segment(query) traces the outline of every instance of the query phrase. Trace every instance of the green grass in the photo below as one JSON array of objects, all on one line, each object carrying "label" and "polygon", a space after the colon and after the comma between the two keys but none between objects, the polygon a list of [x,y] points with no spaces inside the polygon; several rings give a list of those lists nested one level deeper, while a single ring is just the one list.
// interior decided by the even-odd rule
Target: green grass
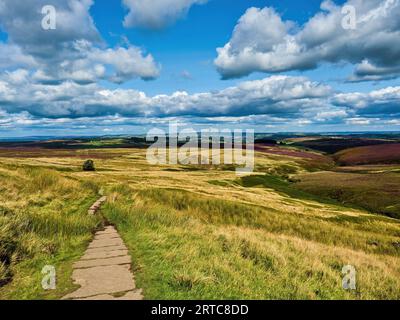
[{"label": "green grass", "polygon": [[126,141],[123,139],[101,139],[97,140],[92,140],[88,142],[84,143],[82,143],[82,145],[86,145],[88,146],[101,148],[102,147],[108,147],[106,146],[112,147],[123,143]]},{"label": "green grass", "polygon": [[301,175],[299,182],[295,184],[294,188],[301,190],[320,198],[331,199],[342,205],[351,205],[360,207],[374,213],[378,213],[395,218],[400,219],[400,200],[399,202],[400,190],[398,187],[400,183],[400,175],[396,172],[367,173],[337,172],[321,172],[316,174],[306,175]]},{"label": "green grass", "polygon": [[[169,209],[176,210],[189,217],[198,219],[207,224],[257,228],[270,232],[278,233],[310,239],[332,245],[351,245],[351,248],[384,254],[399,254],[398,250],[393,244],[400,231],[400,223],[384,217],[370,215],[351,216],[351,221],[348,215],[337,215],[335,219],[331,217],[316,217],[290,213],[265,208],[258,205],[249,205],[232,201],[217,199],[179,190],[167,189],[147,189],[138,191],[136,195],[143,201],[145,206],[151,207],[155,205],[165,206]],[[390,223],[390,227],[385,228],[385,234],[376,234],[382,222]],[[380,246],[369,246],[368,242],[379,239]],[[341,237],[336,236],[341,233]],[[349,220],[351,224],[349,229]]]},{"label": "green grass", "polygon": [[[64,177],[55,171],[33,168],[8,170],[3,171],[4,176],[1,195],[2,204],[0,212],[0,281],[3,286],[0,290],[0,299],[50,299],[59,298],[71,289],[72,285],[70,277],[72,271],[71,263],[79,258],[92,236],[92,232],[101,222],[99,218],[87,216],[87,210],[96,197],[97,188],[92,182],[78,182]],[[41,286],[42,275],[41,270],[46,265],[55,265],[57,274],[57,289],[53,291],[44,291]]]},{"label": "green grass", "polygon": [[[116,225],[131,253],[133,269],[138,287],[143,288],[146,299],[400,299],[400,221],[346,206],[336,199],[330,200],[307,190],[299,190],[297,179],[309,174],[326,187],[340,179],[318,178],[323,172],[307,173],[311,162],[303,164],[284,156],[256,154],[257,175],[239,178],[228,167],[200,166],[149,166],[145,159],[145,150],[141,149],[118,150],[98,150],[96,161],[97,172],[81,172],[82,160],[71,157],[15,159],[0,158],[0,258],[0,279],[13,280],[0,288],[0,299],[57,299],[74,289],[71,279],[71,266],[82,254],[96,229],[102,225],[101,217],[89,217],[86,210],[98,196],[99,186],[108,195],[108,201],[101,211],[109,222]],[[41,287],[41,270],[47,263],[57,268],[57,291],[44,291]],[[357,290],[353,292],[343,290],[341,268],[349,263],[357,268]],[[377,182],[376,176],[364,175],[369,185]],[[379,182],[391,183],[392,179],[382,177]],[[390,205],[397,205],[396,198],[392,197]]]},{"label": "green grass", "polygon": [[[333,220],[267,211],[261,207],[241,204],[196,195],[178,190],[149,189],[136,191],[124,184],[110,190],[113,200],[102,209],[108,220],[117,226],[130,251],[138,286],[143,288],[146,299],[396,299],[400,298],[398,268],[393,266],[391,261],[398,258],[399,252],[392,244],[399,232],[399,224],[373,216],[368,221],[363,217],[353,220]],[[353,293],[341,289],[341,268],[350,262],[354,263],[361,275],[359,281],[360,289]],[[386,224],[386,233],[379,233],[382,224]],[[370,239],[375,239],[379,244],[371,244]]]},{"label": "green grass", "polygon": [[343,208],[343,205],[327,196],[319,195],[304,191],[294,185],[294,182],[290,182],[286,180],[279,176],[275,176],[267,174],[265,175],[252,175],[243,177],[236,181],[236,183],[244,187],[249,188],[259,187],[266,188],[274,190],[279,193],[283,194],[292,198],[297,199],[308,200],[331,205],[337,207],[337,209]]}]

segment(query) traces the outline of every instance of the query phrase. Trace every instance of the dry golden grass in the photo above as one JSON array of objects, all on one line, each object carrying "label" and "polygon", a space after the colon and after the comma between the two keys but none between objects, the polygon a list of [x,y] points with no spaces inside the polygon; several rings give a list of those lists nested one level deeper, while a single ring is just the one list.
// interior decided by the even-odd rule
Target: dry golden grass
[{"label": "dry golden grass", "polygon": [[[311,198],[292,196],[268,184],[245,187],[232,169],[221,166],[149,165],[146,160],[146,149],[98,149],[95,162],[97,172],[81,172],[82,159],[75,157],[58,157],[0,158],[0,175],[8,175],[7,195],[4,199],[9,207],[30,207],[30,202],[19,196],[20,185],[15,182],[25,168],[36,168],[42,172],[37,178],[44,189],[45,199],[56,196],[61,197],[70,188],[80,190],[77,186],[85,180],[104,188],[110,200],[103,212],[120,230],[131,251],[139,287],[145,288],[145,297],[151,299],[222,299],[400,299],[400,250],[398,246],[400,235],[400,224],[397,220]],[[306,173],[305,167],[297,159],[285,156],[256,153],[256,175],[285,172]],[[354,292],[343,290],[341,284],[341,268],[348,264],[354,265],[358,272],[358,289]],[[25,195],[29,198],[32,194],[26,189]],[[39,201],[33,193],[33,201]]]}]

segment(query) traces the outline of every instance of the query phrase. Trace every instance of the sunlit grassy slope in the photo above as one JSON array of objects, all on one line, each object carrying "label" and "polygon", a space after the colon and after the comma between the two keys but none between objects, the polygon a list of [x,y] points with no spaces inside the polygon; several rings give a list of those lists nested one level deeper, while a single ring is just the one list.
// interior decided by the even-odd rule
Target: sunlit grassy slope
[{"label": "sunlit grassy slope", "polygon": [[318,196],[334,199],[343,204],[355,204],[368,210],[374,212],[400,219],[400,167],[392,166],[359,166],[357,167],[347,167],[346,170],[338,170],[334,172],[325,171],[303,174],[297,176],[298,180],[295,187],[304,191],[312,193]]},{"label": "sunlit grassy slope", "polygon": [[[0,283],[4,287],[0,289],[0,299],[23,299],[56,298],[67,292],[73,286],[70,279],[71,269],[71,262],[80,256],[91,237],[91,233],[101,221],[98,217],[88,217],[87,209],[96,197],[97,186],[89,182],[81,181],[66,177],[54,170],[32,167],[24,165],[13,164],[7,160],[7,164],[1,163],[0,168]],[[41,270],[46,265],[54,265],[57,269],[57,291],[43,291],[41,284],[42,275]]]},{"label": "sunlit grassy slope", "polygon": [[[84,216],[88,201],[95,196],[94,185],[103,188],[110,200],[103,209],[104,216],[119,229],[131,252],[138,286],[143,288],[146,299],[347,299],[400,299],[400,224],[397,220],[350,207],[294,189],[287,181],[310,170],[318,170],[318,164],[284,155],[257,153],[255,177],[238,177],[231,167],[194,166],[150,166],[145,159],[146,150],[132,149],[114,149],[110,150],[79,150],[88,158],[94,158],[98,171],[86,174],[79,169],[83,159],[76,157],[61,157],[46,155],[29,158],[0,158],[0,174],[6,175],[9,184],[18,180],[11,175],[32,178],[30,172],[49,172],[60,179],[42,193],[48,195],[41,208],[25,202],[15,194],[42,199],[40,191],[18,191],[22,186],[6,186],[8,195],[1,195],[2,199],[8,199],[23,212],[28,208],[46,218],[50,230],[54,220],[69,226],[62,236],[66,243],[55,250],[54,258],[63,257],[63,246],[70,253],[61,265],[69,271],[68,264],[79,256],[82,246],[90,237],[90,232],[100,221]],[[24,281],[37,281],[25,273],[23,282],[18,276],[33,266],[31,261],[44,261],[31,259],[39,254],[35,250],[24,263],[15,261],[15,281],[1,289],[0,297],[21,297]],[[342,267],[349,264],[357,269],[357,291],[342,290]],[[37,241],[48,238],[57,243],[58,233],[50,235],[38,228]],[[38,288],[27,293],[25,297],[44,297]],[[76,216],[78,223],[65,223],[70,215]],[[61,186],[67,183],[72,185],[64,191]],[[91,181],[91,188],[85,188],[85,181]],[[68,290],[68,283],[64,282],[64,290]],[[55,203],[62,203],[63,207],[57,207]],[[14,213],[2,217],[13,217]],[[16,171],[9,166],[19,167]]]}]

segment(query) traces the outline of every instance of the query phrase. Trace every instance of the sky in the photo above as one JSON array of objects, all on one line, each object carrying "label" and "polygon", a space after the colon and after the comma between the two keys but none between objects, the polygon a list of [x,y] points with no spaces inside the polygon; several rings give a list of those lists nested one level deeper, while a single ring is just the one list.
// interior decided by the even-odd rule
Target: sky
[{"label": "sky", "polygon": [[253,129],[257,132],[331,132],[354,131],[400,131],[400,0],[310,0],[304,1],[272,0],[39,0],[0,0],[0,137],[109,135],[145,133],[154,128],[165,128],[170,122],[195,129],[210,128]]}]

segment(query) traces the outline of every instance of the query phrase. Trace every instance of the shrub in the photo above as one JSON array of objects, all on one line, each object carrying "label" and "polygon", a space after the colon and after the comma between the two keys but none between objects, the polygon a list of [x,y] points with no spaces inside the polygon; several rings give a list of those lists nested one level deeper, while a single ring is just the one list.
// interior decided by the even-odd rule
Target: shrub
[{"label": "shrub", "polygon": [[83,171],[95,171],[95,168],[93,160],[86,160],[83,165]]}]

